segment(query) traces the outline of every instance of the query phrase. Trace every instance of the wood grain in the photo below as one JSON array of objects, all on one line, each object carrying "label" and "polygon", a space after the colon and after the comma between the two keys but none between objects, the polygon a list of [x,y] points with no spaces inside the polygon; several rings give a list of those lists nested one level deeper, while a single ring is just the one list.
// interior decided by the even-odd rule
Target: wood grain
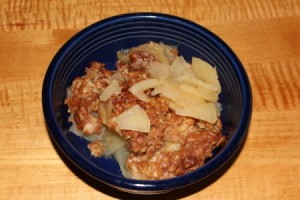
[{"label": "wood grain", "polygon": [[160,12],[178,15],[189,19],[205,21],[226,20],[268,19],[284,17],[288,17],[299,16],[300,4],[298,0],[266,0],[262,1],[258,0],[247,0],[242,2],[238,0],[215,0],[211,1],[205,0],[194,1],[178,0],[153,0],[144,0],[120,1],[110,0],[102,1],[88,0],[83,2],[73,1],[48,0],[40,1],[35,0],[23,1],[2,0],[0,9],[1,13],[1,30],[5,31],[20,30],[41,30],[50,29],[73,28],[81,28],[101,19],[114,15],[132,12]]},{"label": "wood grain", "polygon": [[[133,0],[129,1],[121,0],[92,0],[82,1],[68,0],[64,1],[52,0],[0,0],[0,195],[0,199],[118,199],[186,199],[190,200],[207,199],[234,199],[238,200],[249,199],[278,199],[282,200],[299,199],[300,192],[300,77],[300,0],[234,0],[230,1],[186,0]],[[253,99],[253,113],[247,139],[238,157],[228,170],[221,173],[219,179],[213,180],[207,184],[195,186],[182,190],[154,197],[137,196],[118,192],[105,185],[97,183],[79,171],[58,152],[48,135],[43,116],[41,101],[41,92],[44,74],[53,56],[63,43],[82,28],[104,18],[118,14],[143,11],[150,11],[168,13],[186,18],[201,24],[214,32],[227,42],[239,57],[244,65],[252,87]]]}]

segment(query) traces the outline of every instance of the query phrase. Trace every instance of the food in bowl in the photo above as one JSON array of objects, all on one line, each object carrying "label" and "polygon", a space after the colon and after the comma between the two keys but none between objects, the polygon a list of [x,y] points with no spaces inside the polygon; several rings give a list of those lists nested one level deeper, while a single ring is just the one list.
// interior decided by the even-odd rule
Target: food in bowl
[{"label": "food in bowl", "polygon": [[222,145],[226,139],[221,133],[222,125],[220,118],[221,105],[218,101],[218,96],[221,90],[216,69],[201,59],[193,57],[190,64],[179,54],[176,47],[161,43],[150,42],[145,44],[116,52],[118,59],[116,66],[117,70],[107,70],[104,63],[94,62],[87,68],[84,75],[76,78],[68,89],[65,102],[68,106],[70,115],[69,120],[73,124],[69,130],[91,142],[87,146],[93,157],[114,156],[118,162],[123,175],[129,178],[147,180],[159,180],[179,176],[192,171],[202,166],[213,154],[213,150]]}]

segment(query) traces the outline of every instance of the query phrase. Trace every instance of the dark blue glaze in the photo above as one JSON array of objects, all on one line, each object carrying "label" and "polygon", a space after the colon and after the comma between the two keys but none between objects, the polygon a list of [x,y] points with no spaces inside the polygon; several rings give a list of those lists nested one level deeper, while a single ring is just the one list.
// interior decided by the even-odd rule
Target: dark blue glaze
[{"label": "dark blue glaze", "polygon": [[[129,192],[152,193],[168,191],[191,184],[206,178],[226,163],[242,144],[245,139],[252,112],[252,101],[250,84],[242,64],[232,50],[217,36],[203,27],[193,22],[170,15],[154,13],[134,13],[112,17],[98,22],[84,29],[70,39],[57,53],[50,64],[45,76],[42,93],[42,100],[44,113],[49,132],[54,141],[69,159],[82,170],[98,180],[118,188]],[[202,58],[217,68],[222,88],[220,98],[223,108],[221,115],[223,123],[223,134],[228,136],[228,142],[220,151],[201,168],[191,173],[174,178],[156,181],[144,181],[127,179],[122,176],[118,165],[113,158],[96,158],[91,157],[86,147],[87,142],[83,139],[76,136],[68,131],[69,127],[67,108],[63,103],[66,96],[66,88],[70,86],[75,77],[83,75],[85,67],[92,61],[104,62],[109,69],[115,69],[116,52],[121,49],[125,49],[145,43],[150,41],[160,42],[177,46],[180,53],[189,61],[193,56]]]}]

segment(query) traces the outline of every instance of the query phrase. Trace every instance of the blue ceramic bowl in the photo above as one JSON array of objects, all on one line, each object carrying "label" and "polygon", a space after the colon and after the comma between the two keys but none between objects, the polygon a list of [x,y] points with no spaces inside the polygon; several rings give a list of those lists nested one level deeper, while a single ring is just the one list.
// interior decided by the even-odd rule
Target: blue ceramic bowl
[{"label": "blue ceramic bowl", "polygon": [[[154,13],[134,13],[117,16],[102,20],[84,29],[71,38],[57,53],[50,64],[45,76],[42,93],[42,100],[44,113],[49,132],[54,141],[62,152],[79,168],[97,180],[124,191],[143,194],[160,193],[183,187],[207,178],[223,166],[237,151],[242,144],[246,137],[252,109],[252,103],[251,90],[247,75],[241,63],[232,50],[217,36],[200,25],[184,19],[169,15]],[[128,179],[123,177],[116,161],[112,158],[93,158],[86,147],[87,143],[84,139],[78,137],[69,131],[70,124],[67,119],[68,117],[67,108],[64,104],[67,89],[76,76],[84,75],[84,69],[93,61],[105,63],[108,68],[114,69],[116,61],[116,52],[121,49],[125,49],[145,43],[150,41],[161,42],[178,47],[180,54],[189,61],[193,56],[202,58],[217,68],[222,88],[222,92],[219,97],[223,107],[221,114],[223,125],[222,133],[228,137],[228,142],[201,168],[185,175],[170,179],[153,181],[145,181]]]}]

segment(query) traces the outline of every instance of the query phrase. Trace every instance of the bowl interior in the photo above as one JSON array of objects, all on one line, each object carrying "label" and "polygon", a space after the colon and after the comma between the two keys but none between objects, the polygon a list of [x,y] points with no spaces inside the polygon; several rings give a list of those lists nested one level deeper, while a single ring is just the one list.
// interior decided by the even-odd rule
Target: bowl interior
[{"label": "bowl interior", "polygon": [[[191,183],[206,176],[206,173],[211,173],[223,164],[230,155],[242,143],[249,120],[251,111],[251,92],[247,77],[240,62],[226,44],[213,34],[202,27],[191,22],[175,17],[157,14],[133,14],[110,18],[94,24],[80,32],[65,44],[56,55],[50,65],[45,78],[43,89],[43,104],[46,120],[51,134],[58,145],[72,160],[82,168],[88,168],[88,173],[97,178],[112,185],[117,184],[117,187],[126,187],[129,189],[139,189],[138,184],[142,183],[144,190],[151,189],[164,190],[170,187],[179,187],[182,181]],[[214,158],[209,161],[197,175],[191,176],[184,179],[178,179],[171,184],[155,185],[160,181],[137,181],[126,185],[126,180],[122,177],[121,172],[117,163],[113,158],[93,158],[90,154],[87,148],[87,141],[69,132],[69,127],[67,107],[64,103],[66,96],[66,91],[76,77],[84,74],[85,67],[89,66],[90,62],[95,61],[105,63],[107,68],[111,69],[115,69],[116,58],[116,52],[121,49],[125,49],[145,43],[151,41],[177,46],[180,54],[189,62],[193,56],[201,58],[217,68],[222,89],[219,99],[222,104],[221,118],[223,123],[223,134],[228,136],[228,142],[217,154]],[[231,145],[230,150],[226,148]],[[93,174],[97,171],[98,175]],[[113,176],[114,181],[110,180]]]}]

